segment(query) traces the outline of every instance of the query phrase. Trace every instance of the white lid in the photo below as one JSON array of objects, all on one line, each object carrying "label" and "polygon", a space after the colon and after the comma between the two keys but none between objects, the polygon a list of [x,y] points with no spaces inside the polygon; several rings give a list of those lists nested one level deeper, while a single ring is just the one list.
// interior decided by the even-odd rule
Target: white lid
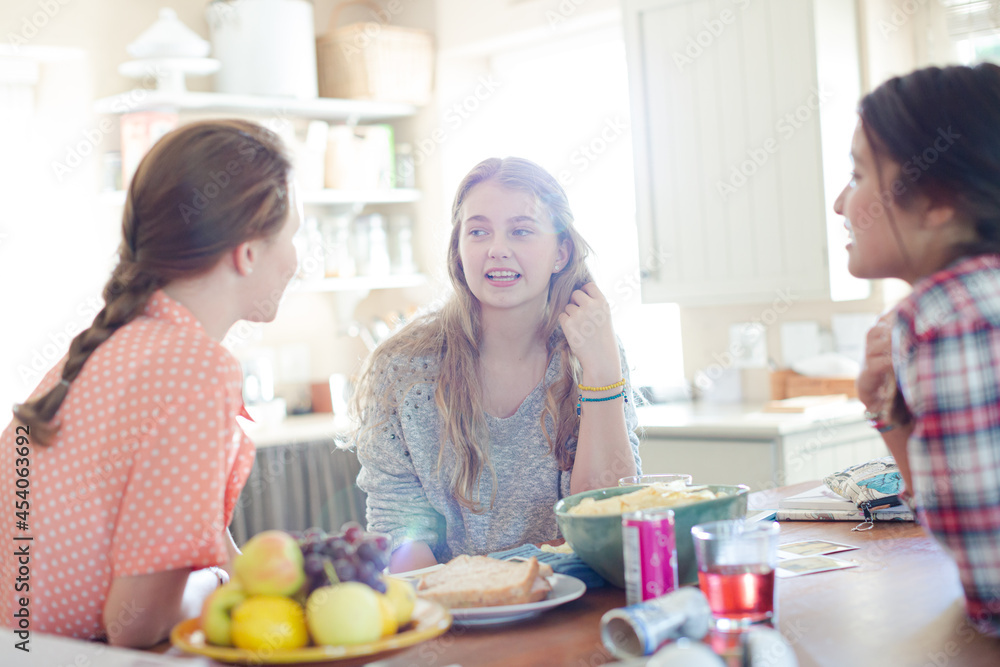
[{"label": "white lid", "polygon": [[210,50],[210,44],[178,19],[176,12],[170,8],[160,8],[158,20],[138,36],[126,49],[131,56],[138,58],[195,57],[206,57]]}]

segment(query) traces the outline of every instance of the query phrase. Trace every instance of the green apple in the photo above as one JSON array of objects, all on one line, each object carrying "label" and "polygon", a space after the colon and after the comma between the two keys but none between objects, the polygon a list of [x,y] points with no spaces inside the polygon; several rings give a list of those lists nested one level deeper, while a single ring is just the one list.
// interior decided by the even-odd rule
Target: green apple
[{"label": "green apple", "polygon": [[205,635],[208,642],[214,645],[225,646],[232,646],[232,611],[246,599],[246,593],[236,582],[229,582],[217,588],[208,596],[203,604],[201,618],[201,628]]},{"label": "green apple", "polygon": [[350,645],[374,642],[382,636],[384,626],[383,605],[379,600],[379,594],[368,585],[358,582],[346,582],[316,589],[309,597],[306,604],[306,619],[314,643],[330,645]]},{"label": "green apple", "polygon": [[233,566],[235,577],[249,595],[262,595],[293,596],[300,590],[306,578],[303,566],[303,557],[297,541],[290,534],[277,530],[269,530],[257,534],[244,545],[242,553],[236,557]]}]

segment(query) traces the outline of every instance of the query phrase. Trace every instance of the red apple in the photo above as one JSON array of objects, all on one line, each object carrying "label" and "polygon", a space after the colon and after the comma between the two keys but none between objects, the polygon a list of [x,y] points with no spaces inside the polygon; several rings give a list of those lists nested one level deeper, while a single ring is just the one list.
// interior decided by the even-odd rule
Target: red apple
[{"label": "red apple", "polygon": [[236,578],[248,595],[266,595],[291,596],[299,591],[306,579],[303,567],[303,557],[296,539],[283,531],[269,530],[257,534],[244,545],[242,553],[236,558],[233,567]]}]

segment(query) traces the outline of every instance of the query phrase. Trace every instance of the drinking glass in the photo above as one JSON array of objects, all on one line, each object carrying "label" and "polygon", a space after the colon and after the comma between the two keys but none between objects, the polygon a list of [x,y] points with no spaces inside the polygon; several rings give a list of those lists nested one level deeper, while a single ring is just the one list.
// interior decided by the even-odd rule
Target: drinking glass
[{"label": "drinking glass", "polygon": [[755,623],[771,621],[775,612],[775,568],[777,561],[777,549],[780,527],[777,522],[765,521],[751,523],[739,519],[698,524],[691,529],[698,568],[699,585],[709,601],[717,629],[721,631],[738,631]]},{"label": "drinking glass", "polygon": [[618,480],[618,487],[633,486],[640,486],[658,483],[665,484],[682,480],[687,485],[691,485],[693,478],[690,474],[652,474],[648,475],[643,475],[623,477]]}]

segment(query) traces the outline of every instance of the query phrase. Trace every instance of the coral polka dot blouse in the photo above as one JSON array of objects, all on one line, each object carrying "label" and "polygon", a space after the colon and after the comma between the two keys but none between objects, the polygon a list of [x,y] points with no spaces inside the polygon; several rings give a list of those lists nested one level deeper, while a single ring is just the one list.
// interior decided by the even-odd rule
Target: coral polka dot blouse
[{"label": "coral polka dot blouse", "polygon": [[[103,637],[102,613],[113,578],[224,564],[227,556],[223,534],[254,461],[254,448],[234,417],[245,413],[241,393],[242,373],[236,358],[205,332],[192,313],[159,290],[150,299],[143,314],[116,332],[89,357],[56,415],[61,429],[48,447],[32,443],[28,452],[29,510],[26,530],[18,526],[14,506],[17,488],[15,422],[0,437],[0,493],[5,509],[0,515],[6,545],[2,548],[0,612],[4,625],[12,625],[21,597],[29,598],[30,630],[84,638]],[[33,395],[39,395],[59,382],[62,362],[45,376]],[[17,581],[24,572],[13,552],[24,545],[29,549],[28,578]],[[32,536],[32,541],[12,541],[13,536]]]}]

